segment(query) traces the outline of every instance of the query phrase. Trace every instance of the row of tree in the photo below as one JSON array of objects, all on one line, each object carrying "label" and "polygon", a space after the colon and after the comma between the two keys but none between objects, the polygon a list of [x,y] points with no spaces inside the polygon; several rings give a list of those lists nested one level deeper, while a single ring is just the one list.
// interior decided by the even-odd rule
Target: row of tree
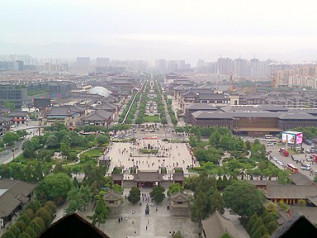
[{"label": "row of tree", "polygon": [[154,88],[155,92],[157,95],[157,101],[158,111],[160,115],[160,122],[163,124],[167,124],[166,113],[165,114],[165,109],[162,98],[162,91],[160,83],[156,81],[154,81]]},{"label": "row of tree", "polygon": [[2,238],[37,238],[51,223],[55,217],[56,207],[54,203],[48,200],[42,207],[37,199],[33,199],[19,217],[15,223],[14,223],[3,233]]},{"label": "row of tree", "polygon": [[245,227],[249,234],[251,238],[269,238],[272,233],[277,229],[278,225],[274,217],[270,212],[265,209],[262,214],[258,215],[256,213],[249,217],[246,222]]},{"label": "row of tree", "polygon": [[148,100],[147,95],[149,91],[149,89],[148,82],[146,82],[143,89],[141,96],[140,94],[140,99],[138,109],[138,113],[136,118],[135,121],[136,124],[141,124],[143,122],[143,118],[145,114],[146,110],[146,104]]},{"label": "row of tree", "polygon": [[171,99],[167,99],[167,95],[165,95],[165,99],[167,104],[167,108],[169,115],[171,119],[172,124],[175,126],[177,125],[178,121],[176,117],[175,113],[172,108],[172,101]]}]

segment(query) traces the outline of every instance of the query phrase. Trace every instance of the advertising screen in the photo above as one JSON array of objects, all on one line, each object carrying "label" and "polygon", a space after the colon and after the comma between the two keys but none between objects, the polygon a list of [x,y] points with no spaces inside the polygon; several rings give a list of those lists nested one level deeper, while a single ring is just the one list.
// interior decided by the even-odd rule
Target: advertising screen
[{"label": "advertising screen", "polygon": [[285,143],[295,145],[296,143],[296,145],[304,143],[303,142],[303,134],[302,132],[288,131],[284,131],[282,134],[282,143]]},{"label": "advertising screen", "polygon": [[282,143],[294,144],[295,143],[295,139],[296,135],[295,134],[291,134],[287,133],[283,132],[285,133],[282,133]]},{"label": "advertising screen", "polygon": [[296,133],[296,144],[301,144],[303,141],[303,134],[302,133],[298,133],[297,135]]}]

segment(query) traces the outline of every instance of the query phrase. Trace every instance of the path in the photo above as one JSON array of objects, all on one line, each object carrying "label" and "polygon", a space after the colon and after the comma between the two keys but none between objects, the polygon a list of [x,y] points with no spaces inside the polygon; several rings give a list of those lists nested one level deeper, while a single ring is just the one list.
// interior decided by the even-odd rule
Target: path
[{"label": "path", "polygon": [[140,90],[134,95],[133,101],[132,101],[126,114],[123,121],[122,120],[121,124],[124,124],[126,119],[129,114],[130,110],[134,103],[136,97],[139,93],[143,91],[144,86],[146,82],[142,85],[142,86]]}]

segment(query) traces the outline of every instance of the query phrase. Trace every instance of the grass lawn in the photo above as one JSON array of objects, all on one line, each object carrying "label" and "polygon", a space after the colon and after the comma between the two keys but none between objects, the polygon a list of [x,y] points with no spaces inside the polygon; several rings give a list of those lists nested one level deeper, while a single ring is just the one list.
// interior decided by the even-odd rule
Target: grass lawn
[{"label": "grass lawn", "polygon": [[81,152],[82,151],[86,149],[88,149],[88,147],[71,147],[69,151],[70,152],[75,152],[76,154]]},{"label": "grass lawn", "polygon": [[103,150],[100,148],[96,148],[91,150],[90,150],[82,154],[81,156],[85,156],[86,155],[90,157],[98,157],[103,154]]},{"label": "grass lawn", "polygon": [[96,159],[92,158],[85,160],[81,159],[79,163],[78,164],[74,164],[70,165],[65,164],[62,166],[69,168],[71,171],[76,172],[84,172],[85,167],[89,164],[92,166],[96,164],[97,163]]},{"label": "grass lawn", "polygon": [[29,97],[30,96],[34,96],[39,94],[48,93],[48,91],[46,90],[34,90],[30,91],[27,93]]},{"label": "grass lawn", "polygon": [[146,115],[143,117],[143,121],[146,122],[159,123],[160,121],[160,120],[159,116],[155,115],[156,116],[150,116]]},{"label": "grass lawn", "polygon": [[157,154],[158,153],[158,149],[151,149],[153,150],[145,149],[140,149],[140,153],[145,154]]}]

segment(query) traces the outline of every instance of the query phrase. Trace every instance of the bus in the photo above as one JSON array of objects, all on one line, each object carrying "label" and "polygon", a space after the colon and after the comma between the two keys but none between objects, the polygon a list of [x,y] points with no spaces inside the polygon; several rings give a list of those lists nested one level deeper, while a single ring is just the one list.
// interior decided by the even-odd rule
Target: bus
[{"label": "bus", "polygon": [[294,173],[298,172],[298,168],[296,167],[292,164],[287,164],[287,169],[292,173]]},{"label": "bus", "polygon": [[273,139],[273,136],[271,135],[265,135],[264,138],[267,139]]}]

